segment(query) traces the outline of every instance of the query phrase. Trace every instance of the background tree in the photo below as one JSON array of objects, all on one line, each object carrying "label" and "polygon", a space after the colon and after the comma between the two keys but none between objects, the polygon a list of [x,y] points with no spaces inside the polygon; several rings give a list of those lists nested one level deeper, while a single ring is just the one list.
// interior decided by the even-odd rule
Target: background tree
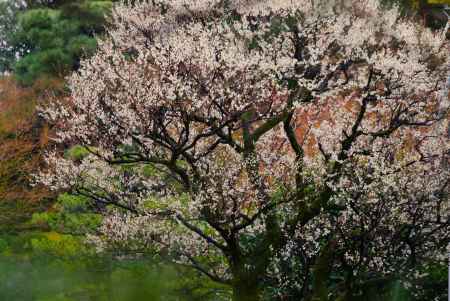
[{"label": "background tree", "polygon": [[[72,97],[70,106],[56,106],[46,111],[47,117],[57,122],[60,142],[83,144],[92,154],[76,162],[62,158],[56,153],[47,158],[52,172],[41,175],[41,181],[54,189],[70,189],[95,201],[106,215],[100,235],[91,237],[100,249],[116,248],[134,251],[153,250],[183,264],[191,266],[215,281],[232,287],[234,301],[262,300],[265,285],[271,286],[273,295],[294,300],[350,300],[364,297],[370,289],[381,287],[401,276],[404,284],[419,293],[417,265],[444,259],[450,231],[448,199],[448,100],[440,97],[448,70],[449,49],[438,34],[400,17],[397,10],[382,11],[374,0],[349,1],[348,6],[299,0],[285,3],[280,1],[244,2],[197,1],[188,5],[183,1],[142,2],[132,6],[118,5],[113,14],[113,26],[93,57],[82,62],[82,68],[70,78]],[[286,263],[290,263],[296,272],[286,271]]]},{"label": "background tree", "polygon": [[17,14],[19,10],[20,6],[13,1],[4,1],[0,3],[0,67],[0,72],[8,71],[12,70],[12,66],[15,59],[15,51],[10,43],[10,39],[16,29],[17,19]]},{"label": "background tree", "polygon": [[423,22],[426,26],[434,28],[441,28],[445,27],[448,21],[448,11],[446,15],[445,10],[450,4],[450,0],[382,0],[381,2],[385,5],[390,6],[394,5],[398,5],[401,9],[403,13],[411,16],[415,16]]},{"label": "background tree", "polygon": [[[6,71],[12,74],[0,78],[0,200],[2,228],[0,232],[13,232],[28,227],[25,223],[36,210],[48,208],[53,196],[43,187],[31,187],[30,176],[41,166],[44,150],[49,144],[49,137],[51,131],[37,112],[37,104],[45,98],[47,92],[51,90],[54,95],[64,95],[64,81],[56,76],[63,76],[78,67],[80,57],[92,53],[96,46],[94,35],[102,32],[106,14],[112,4],[108,1],[21,1],[9,0],[0,2],[0,73]],[[33,84],[33,88],[22,86]],[[14,79],[19,79],[20,86]]]},{"label": "background tree", "polygon": [[95,34],[102,34],[106,15],[111,7],[111,1],[99,1],[82,0],[78,1],[56,1],[46,2],[32,1],[25,3],[14,1],[2,4],[8,7],[8,13],[3,14],[5,28],[2,48],[4,53],[3,58],[4,62],[1,67],[5,70],[14,71],[15,75],[20,83],[24,85],[30,85],[40,76],[60,77],[77,68],[81,57],[91,55],[96,47]]}]

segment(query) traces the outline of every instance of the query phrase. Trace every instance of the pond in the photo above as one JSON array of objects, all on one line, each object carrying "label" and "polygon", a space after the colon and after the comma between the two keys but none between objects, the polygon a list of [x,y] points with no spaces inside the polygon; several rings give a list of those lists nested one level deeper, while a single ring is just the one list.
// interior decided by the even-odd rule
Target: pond
[{"label": "pond", "polygon": [[220,288],[215,289],[207,288],[204,283],[196,282],[196,277],[192,277],[186,274],[184,278],[179,275],[185,273],[192,273],[192,271],[181,271],[177,267],[166,264],[149,257],[133,258],[128,258],[104,255],[98,256],[92,253],[88,254],[79,244],[77,238],[52,232],[44,233],[26,233],[15,236],[11,235],[0,237],[0,300],[17,301],[153,301],[161,300],[168,301],[208,300],[214,290],[219,294],[212,300],[219,300]]}]

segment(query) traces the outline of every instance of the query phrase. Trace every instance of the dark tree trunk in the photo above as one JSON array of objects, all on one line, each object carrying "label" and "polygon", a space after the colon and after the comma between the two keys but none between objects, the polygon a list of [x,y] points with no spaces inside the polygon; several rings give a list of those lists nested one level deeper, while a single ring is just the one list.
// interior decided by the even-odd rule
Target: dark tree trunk
[{"label": "dark tree trunk", "polygon": [[233,279],[232,283],[233,293],[233,301],[261,301],[261,294],[260,287],[258,282],[259,276],[254,266],[251,267],[245,264],[245,261],[235,260],[232,266]]},{"label": "dark tree trunk", "polygon": [[248,282],[250,281],[240,281],[234,284],[233,287],[233,301],[260,301],[261,299],[261,293],[259,288],[256,282],[252,281]]}]

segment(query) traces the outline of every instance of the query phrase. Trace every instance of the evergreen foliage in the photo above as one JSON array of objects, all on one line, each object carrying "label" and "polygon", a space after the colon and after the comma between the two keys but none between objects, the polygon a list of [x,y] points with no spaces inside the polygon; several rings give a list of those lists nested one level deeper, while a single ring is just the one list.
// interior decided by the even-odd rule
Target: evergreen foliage
[{"label": "evergreen foliage", "polygon": [[25,85],[32,85],[40,76],[60,77],[77,68],[81,58],[93,54],[96,48],[95,35],[102,33],[106,17],[111,8],[112,1],[105,1],[79,0],[75,1],[63,1],[31,2],[24,6],[18,3],[2,3],[4,13],[0,17],[0,29],[3,33],[3,37],[0,37],[3,41],[0,47],[0,70],[14,72],[20,84]]}]

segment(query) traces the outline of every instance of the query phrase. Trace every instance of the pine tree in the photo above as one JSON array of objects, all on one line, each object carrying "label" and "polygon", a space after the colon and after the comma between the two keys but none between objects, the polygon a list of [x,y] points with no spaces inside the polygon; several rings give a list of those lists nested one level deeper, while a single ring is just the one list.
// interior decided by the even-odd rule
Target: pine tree
[{"label": "pine tree", "polygon": [[22,85],[31,85],[39,76],[56,77],[61,77],[78,68],[80,59],[93,54],[97,46],[95,36],[103,33],[103,25],[113,2],[105,1],[77,0],[79,1],[45,1],[11,2],[2,5],[8,8],[0,18],[0,31],[3,32],[2,43],[0,47],[0,70],[14,72],[17,79]]}]

